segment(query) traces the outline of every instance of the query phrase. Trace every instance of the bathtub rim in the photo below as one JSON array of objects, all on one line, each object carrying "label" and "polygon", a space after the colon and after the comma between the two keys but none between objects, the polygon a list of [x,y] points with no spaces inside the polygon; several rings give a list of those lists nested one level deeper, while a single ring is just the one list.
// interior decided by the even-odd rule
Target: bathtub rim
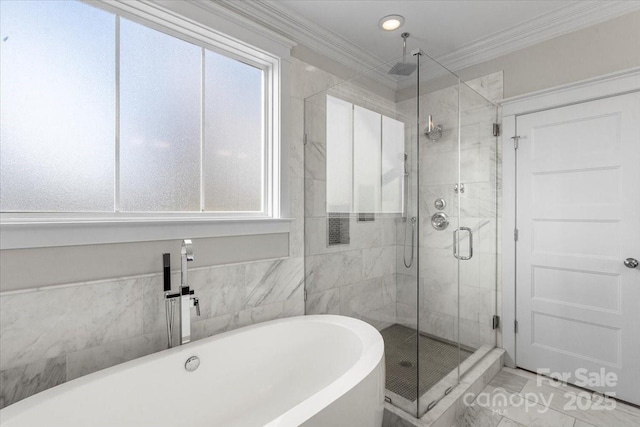
[{"label": "bathtub rim", "polygon": [[264,426],[285,426],[302,424],[353,388],[381,365],[384,369],[384,343],[381,335],[373,326],[361,320],[346,316],[328,315],[303,315],[277,319],[246,326],[218,334],[185,344],[130,360],[68,381],[23,399],[0,410],[0,427],[30,410],[36,410],[37,406],[58,395],[120,373],[135,369],[142,365],[180,353],[191,353],[198,348],[214,342],[238,335],[242,333],[284,323],[299,323],[316,322],[328,324],[347,329],[360,339],[362,346],[362,352],[353,364],[341,375],[333,379],[333,381],[274,419],[267,422]]},{"label": "bathtub rim", "polygon": [[[354,330],[362,333],[355,333],[361,340],[363,345],[361,354],[357,361],[343,374],[332,382],[272,421],[266,424],[265,427],[288,426],[295,426],[303,423],[344,395],[361,382],[378,368],[384,369],[384,341],[379,331],[369,324],[359,319],[340,315],[309,315],[298,317],[314,319],[322,319],[323,323],[329,323],[344,327],[350,323]],[[384,379],[380,404],[384,404]]]}]

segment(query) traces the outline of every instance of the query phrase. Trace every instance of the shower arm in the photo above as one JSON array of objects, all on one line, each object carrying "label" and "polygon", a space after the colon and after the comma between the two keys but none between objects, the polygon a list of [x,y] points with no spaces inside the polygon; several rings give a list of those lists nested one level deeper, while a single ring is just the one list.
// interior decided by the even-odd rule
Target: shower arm
[{"label": "shower arm", "polygon": [[402,62],[406,62],[406,48],[407,38],[408,38],[410,34],[406,32],[404,33],[402,33],[401,36],[403,39],[403,57]]}]

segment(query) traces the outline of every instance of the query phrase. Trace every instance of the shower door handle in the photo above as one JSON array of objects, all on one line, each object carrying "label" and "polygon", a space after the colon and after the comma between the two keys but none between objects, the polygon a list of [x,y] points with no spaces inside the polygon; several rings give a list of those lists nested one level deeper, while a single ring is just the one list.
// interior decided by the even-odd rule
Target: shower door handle
[{"label": "shower door handle", "polygon": [[[455,229],[453,233],[453,253],[455,257],[459,260],[470,260],[473,255],[473,237],[472,230],[468,227],[460,227]],[[458,254],[458,233],[460,230],[469,232],[469,256],[462,256]]]}]

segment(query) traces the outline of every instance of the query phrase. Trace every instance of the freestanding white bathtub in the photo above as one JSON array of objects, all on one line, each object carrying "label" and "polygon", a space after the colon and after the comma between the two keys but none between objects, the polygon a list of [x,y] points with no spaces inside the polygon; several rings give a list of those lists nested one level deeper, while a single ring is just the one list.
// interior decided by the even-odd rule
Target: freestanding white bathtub
[{"label": "freestanding white bathtub", "polygon": [[[138,359],[76,379],[40,393],[0,410],[0,427],[86,427],[93,426],[116,427],[233,427],[237,426],[380,427],[382,423],[385,378],[384,365],[384,344],[381,336],[373,327],[359,320],[342,316],[323,315],[295,317],[266,322],[225,333]],[[192,373],[185,370],[185,361],[193,355],[200,359],[200,367]]]}]

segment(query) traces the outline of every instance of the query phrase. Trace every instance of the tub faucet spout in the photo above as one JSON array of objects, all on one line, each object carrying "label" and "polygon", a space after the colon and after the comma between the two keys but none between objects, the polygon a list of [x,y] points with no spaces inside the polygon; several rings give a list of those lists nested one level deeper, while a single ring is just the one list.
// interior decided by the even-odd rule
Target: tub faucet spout
[{"label": "tub faucet spout", "polygon": [[181,275],[180,298],[180,315],[181,325],[180,334],[181,344],[185,344],[191,341],[191,307],[196,307],[196,315],[200,316],[200,312],[199,299],[194,294],[195,292],[189,288],[188,277],[188,270],[187,263],[194,260],[191,240],[183,240],[181,251]]},{"label": "tub faucet spout", "polygon": [[171,293],[169,254],[163,254],[165,280],[164,281],[165,306],[167,326],[168,344],[170,348],[173,346],[172,338],[173,334],[174,316],[174,308],[177,301],[179,308],[180,332],[180,344],[185,344],[191,341],[191,307],[195,307],[197,316],[201,316],[199,300],[195,295],[194,290],[190,289],[188,279],[188,272],[187,263],[194,260],[191,240],[183,240],[181,251],[181,284],[177,293]]},{"label": "tub faucet spout", "polygon": [[192,245],[192,241],[188,239],[182,241],[181,254],[181,287],[188,286],[188,270],[187,263],[194,260],[193,250]]}]

